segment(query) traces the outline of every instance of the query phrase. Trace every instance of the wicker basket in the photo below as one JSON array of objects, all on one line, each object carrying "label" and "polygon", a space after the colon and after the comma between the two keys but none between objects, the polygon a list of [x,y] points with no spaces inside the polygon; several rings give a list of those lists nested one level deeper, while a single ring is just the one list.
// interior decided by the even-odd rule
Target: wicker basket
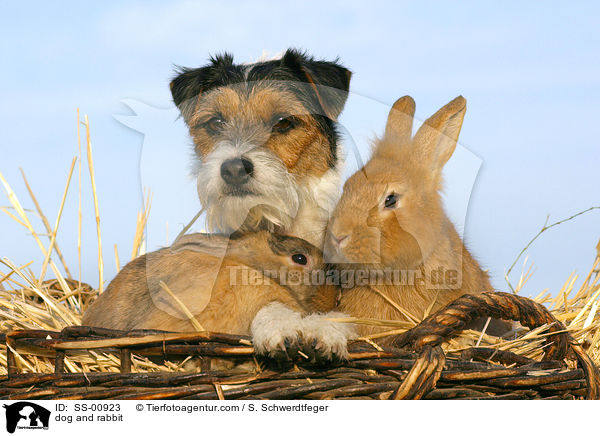
[{"label": "wicker basket", "polygon": [[[377,349],[365,342],[349,343],[350,356],[348,361],[334,367],[309,367],[300,360],[277,370],[267,362],[258,363],[248,337],[205,332],[199,333],[174,333],[151,330],[119,331],[81,326],[64,328],[61,332],[41,330],[14,330],[2,336],[7,348],[7,375],[0,379],[0,398],[5,399],[391,399],[600,399],[600,377],[598,369],[589,357],[545,307],[526,298],[504,293],[486,293],[479,296],[464,296],[427,318],[416,327],[395,338],[394,347]],[[510,352],[484,348],[470,348],[457,355],[445,355],[441,346],[444,341],[459,334],[472,320],[484,316],[514,320],[529,328],[550,325],[543,361],[536,361]],[[65,373],[64,356],[82,350],[94,350],[117,353],[120,357],[120,372]],[[193,355],[200,359],[202,371],[193,373],[167,372],[131,373],[131,354],[156,359],[170,359]],[[55,373],[20,373],[12,349],[19,353],[55,358]],[[247,365],[224,371],[210,370],[212,359],[254,363],[250,370]]]}]

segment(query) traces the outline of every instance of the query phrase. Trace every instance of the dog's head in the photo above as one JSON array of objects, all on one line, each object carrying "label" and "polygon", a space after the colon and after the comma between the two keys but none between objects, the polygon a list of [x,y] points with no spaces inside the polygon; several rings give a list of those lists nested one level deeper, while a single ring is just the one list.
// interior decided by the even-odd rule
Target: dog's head
[{"label": "dog's head", "polygon": [[280,59],[248,64],[234,64],[232,55],[226,54],[212,58],[209,65],[195,69],[181,68],[170,85],[174,101],[188,126],[194,143],[194,151],[198,158],[197,177],[199,198],[206,210],[208,224],[211,229],[227,232],[239,229],[256,230],[262,228],[273,229],[277,227],[289,228],[300,206],[310,182],[338,166],[338,135],[335,122],[346,101],[351,73],[337,62],[319,61],[291,48]]}]

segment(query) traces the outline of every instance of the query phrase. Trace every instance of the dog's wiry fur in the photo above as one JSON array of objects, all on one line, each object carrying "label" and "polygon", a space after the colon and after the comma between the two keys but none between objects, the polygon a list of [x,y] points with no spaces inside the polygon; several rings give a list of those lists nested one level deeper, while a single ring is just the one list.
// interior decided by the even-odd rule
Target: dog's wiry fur
[{"label": "dog's wiry fur", "polygon": [[[146,328],[180,331],[192,330],[193,326],[164,288],[164,283],[207,330],[251,334],[258,352],[270,355],[285,351],[287,344],[319,344],[318,354],[326,358],[343,355],[343,351],[333,347],[340,341],[329,339],[350,335],[352,328],[322,320],[314,312],[331,310],[336,302],[337,290],[311,286],[293,286],[280,282],[281,277],[268,278],[261,284],[231,282],[230,267],[246,266],[260,272],[286,265],[292,253],[299,250],[312,259],[312,264],[295,269],[319,268],[322,244],[327,221],[338,197],[342,165],[336,121],[347,99],[350,72],[336,61],[319,61],[296,50],[288,50],[281,58],[246,64],[235,64],[230,54],[213,57],[208,66],[192,69],[182,67],[170,85],[173,99],[189,129],[197,162],[195,166],[199,199],[206,211],[208,228],[235,236],[228,244],[225,236],[190,235],[178,240],[174,246],[145,255],[129,263],[84,315],[83,324],[123,329]],[[298,316],[288,317],[290,311],[298,312]]]},{"label": "dog's wiry fur", "polygon": [[[279,59],[249,64],[234,64],[232,55],[226,54],[212,58],[209,65],[194,69],[182,68],[170,84],[173,98],[189,128],[198,162],[197,169],[198,194],[207,214],[207,222],[210,229],[225,232],[237,231],[275,230],[303,238],[321,247],[327,220],[338,196],[342,165],[336,121],[346,101],[351,73],[336,61],[319,61],[291,48]],[[244,186],[230,186],[221,176],[222,166],[227,160],[244,158],[252,163],[253,169]]]}]

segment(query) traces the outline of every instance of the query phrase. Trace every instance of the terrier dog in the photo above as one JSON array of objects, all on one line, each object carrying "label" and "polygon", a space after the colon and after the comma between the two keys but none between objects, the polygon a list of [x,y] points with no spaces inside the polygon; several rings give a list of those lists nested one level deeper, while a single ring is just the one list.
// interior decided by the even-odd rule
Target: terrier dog
[{"label": "terrier dog", "polygon": [[[170,85],[173,99],[189,129],[194,145],[198,194],[207,216],[207,225],[210,231],[245,233],[266,230],[303,238],[317,247],[322,248],[328,220],[340,194],[343,161],[336,121],[347,100],[351,72],[336,61],[317,60],[295,49],[289,49],[279,58],[247,64],[235,64],[230,53],[213,57],[208,65],[200,68],[180,68]],[[259,353],[272,355],[286,350],[286,342],[297,342],[301,330],[318,345],[319,353],[328,358],[340,353],[334,350],[343,329],[338,324],[319,319],[321,315],[308,315],[304,320],[295,312],[277,303],[271,303],[262,308],[253,320],[251,330],[255,347]]]},{"label": "terrier dog", "polygon": [[342,158],[336,121],[346,102],[351,73],[336,61],[319,61],[297,50],[289,49],[278,59],[246,64],[235,64],[230,53],[212,57],[209,65],[199,68],[180,68],[170,85],[173,99],[189,129],[198,163],[196,173],[199,199],[206,211],[208,229],[225,233],[262,230],[277,231],[302,238],[321,248],[327,221],[340,192]]}]

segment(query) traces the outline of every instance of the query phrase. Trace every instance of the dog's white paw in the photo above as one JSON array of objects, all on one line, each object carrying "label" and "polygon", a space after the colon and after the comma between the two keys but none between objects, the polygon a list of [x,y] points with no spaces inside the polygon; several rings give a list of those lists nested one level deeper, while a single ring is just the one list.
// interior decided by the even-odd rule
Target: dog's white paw
[{"label": "dog's white paw", "polygon": [[305,363],[317,364],[331,362],[341,362],[348,358],[347,342],[357,336],[355,327],[349,323],[331,321],[331,319],[349,317],[345,314],[340,312],[330,312],[322,314],[313,314],[302,318],[300,313],[290,309],[283,304],[275,302],[266,306],[257,313],[251,325],[252,339],[256,353],[280,362],[298,360]]},{"label": "dog's white paw", "polygon": [[301,349],[309,358],[314,363],[329,361],[339,362],[348,359],[347,341],[356,337],[356,330],[353,324],[340,322],[331,321],[330,319],[341,318],[346,318],[349,316],[340,312],[329,312],[324,314],[315,314],[309,315],[302,319],[302,328],[300,334]]},{"label": "dog's white paw", "polygon": [[266,306],[257,313],[251,325],[251,334],[256,354],[264,355],[279,360],[288,360],[294,357],[298,349],[299,333],[303,326],[302,321],[301,314],[293,310],[278,302],[274,302]]}]

